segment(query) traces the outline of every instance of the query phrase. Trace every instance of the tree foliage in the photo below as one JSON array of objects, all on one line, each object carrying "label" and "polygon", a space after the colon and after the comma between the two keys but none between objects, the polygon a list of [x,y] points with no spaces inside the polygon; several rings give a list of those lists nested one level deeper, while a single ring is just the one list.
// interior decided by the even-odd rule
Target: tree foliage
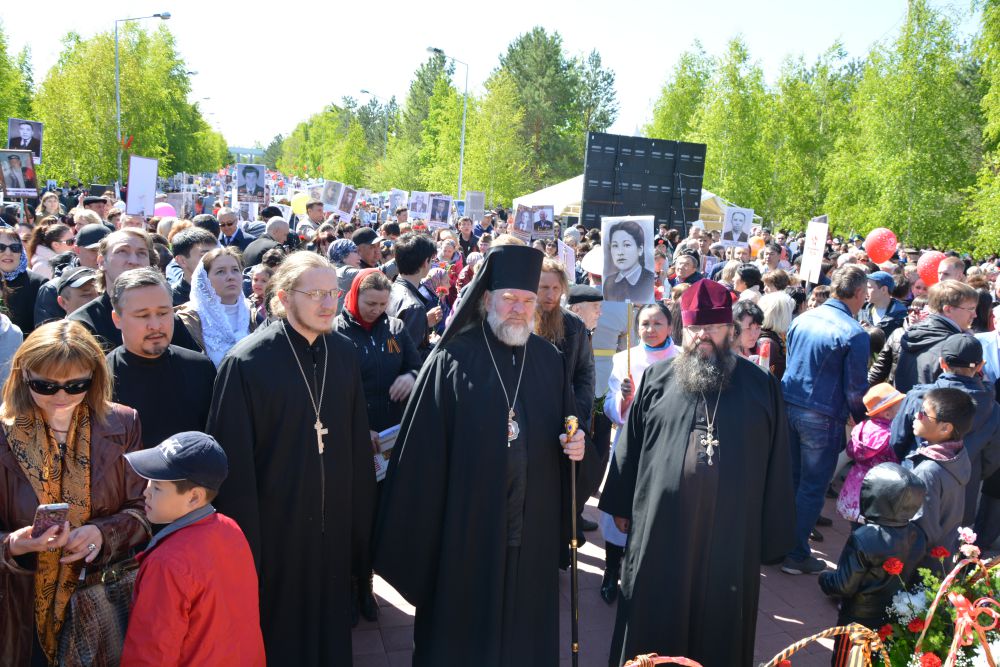
[{"label": "tree foliage", "polygon": [[671,140],[688,140],[692,134],[694,116],[700,107],[713,77],[714,69],[714,60],[706,55],[700,42],[695,41],[693,48],[683,53],[664,86],[654,106],[652,120],[643,130],[647,137]]}]

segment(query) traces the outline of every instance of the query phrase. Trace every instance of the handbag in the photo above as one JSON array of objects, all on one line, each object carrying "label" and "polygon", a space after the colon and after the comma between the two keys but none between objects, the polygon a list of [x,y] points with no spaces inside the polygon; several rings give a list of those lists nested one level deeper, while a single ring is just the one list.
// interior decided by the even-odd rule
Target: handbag
[{"label": "handbag", "polygon": [[58,664],[64,667],[97,667],[119,665],[132,603],[132,596],[139,565],[135,558],[130,558],[88,575],[72,595],[67,615],[59,637]]}]

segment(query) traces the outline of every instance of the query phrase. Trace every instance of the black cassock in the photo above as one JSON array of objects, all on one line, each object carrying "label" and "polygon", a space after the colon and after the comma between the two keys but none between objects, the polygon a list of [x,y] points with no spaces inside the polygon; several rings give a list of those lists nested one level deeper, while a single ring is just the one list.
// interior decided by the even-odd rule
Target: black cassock
[{"label": "black cassock", "polygon": [[322,380],[324,356],[323,336],[311,345],[287,323],[275,322],[255,331],[229,351],[219,368],[207,427],[229,455],[229,475],[214,505],[239,523],[255,556],[260,582],[261,624],[269,665],[346,665],[352,663],[349,584],[351,561],[368,543],[373,512],[375,480],[365,400],[354,346],[339,333],[326,334],[328,352],[326,386],[320,414],[323,425],[330,432],[324,436],[324,454],[320,457],[314,425],[317,419],[306,386],[288,343],[290,339],[317,398]]},{"label": "black cassock", "polygon": [[[673,375],[672,359],[652,366],[644,373],[636,399],[618,443],[599,506],[608,514],[632,519],[622,574],[622,589],[610,659],[616,665],[637,655],[652,652],[695,659],[707,667],[733,667],[752,664],[761,563],[778,562],[794,545],[794,501],[785,409],[778,380],[749,361],[739,357],[729,387],[721,394],[710,392],[703,397],[685,392]],[[710,467],[699,437],[705,430],[705,405],[711,411],[720,397],[715,434],[719,444]]]},{"label": "black cassock", "polygon": [[[551,344],[533,334],[526,346],[527,363],[515,409],[521,437],[508,449],[505,399],[487,347],[481,322],[476,322],[437,349],[422,368],[404,415],[385,483],[376,526],[375,570],[416,607],[414,665],[557,665],[559,661],[559,599],[558,570],[560,546],[569,536],[569,463],[558,441],[570,401],[560,355]],[[487,326],[490,348],[512,399],[525,348],[511,348],[499,342]],[[519,548],[510,545],[511,526],[518,535]]]}]

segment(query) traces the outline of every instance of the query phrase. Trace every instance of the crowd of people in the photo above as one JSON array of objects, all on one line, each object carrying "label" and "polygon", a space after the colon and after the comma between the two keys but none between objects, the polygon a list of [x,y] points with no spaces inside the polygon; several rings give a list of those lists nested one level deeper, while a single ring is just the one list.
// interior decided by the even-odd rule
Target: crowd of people
[{"label": "crowd of people", "polygon": [[[617,666],[639,654],[685,655],[709,667],[752,664],[761,564],[778,564],[788,576],[817,574],[823,591],[840,599],[840,620],[879,628],[891,597],[938,546],[957,554],[959,527],[973,527],[983,550],[1000,537],[1000,361],[992,308],[1000,299],[1000,262],[947,253],[929,286],[916,269],[921,250],[901,247],[886,263],[871,262],[859,237],[828,239],[817,285],[800,275],[805,235],[755,227],[746,242],[726,242],[702,225],[657,231],[652,266],[641,265],[656,301],[627,305],[605,288],[601,231],[555,222],[554,236],[575,252],[575,264],[563,265],[556,242],[526,243],[510,233],[502,208],[431,230],[409,220],[407,208],[361,204],[350,221],[326,214],[322,201],[308,201],[303,215],[285,217],[278,205],[261,206],[256,221],[243,221],[224,198],[191,220],[123,215],[109,194],[79,197],[72,208],[46,194],[29,217],[7,208],[0,232],[0,380],[0,664],[63,664],[90,620],[78,599],[111,568],[137,562],[130,622],[110,650],[126,665],[351,665],[351,628],[380,614],[372,583],[377,573],[416,607],[413,664],[553,665],[559,662],[559,570],[570,563],[568,544],[600,529],[606,554],[600,597],[618,610],[608,663]],[[827,497],[855,528],[836,570],[811,553],[831,519],[822,515]],[[578,514],[590,496],[599,496],[600,522]],[[890,557],[906,563],[901,579],[880,569]]]}]

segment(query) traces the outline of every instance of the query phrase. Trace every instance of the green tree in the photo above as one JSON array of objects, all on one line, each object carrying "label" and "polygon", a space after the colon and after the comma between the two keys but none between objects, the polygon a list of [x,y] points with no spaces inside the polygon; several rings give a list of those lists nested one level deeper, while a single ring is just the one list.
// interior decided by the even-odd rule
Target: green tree
[{"label": "green tree", "polygon": [[466,189],[483,191],[487,202],[501,202],[508,204],[515,198],[531,191],[531,183],[524,158],[524,149],[520,134],[524,113],[517,100],[516,84],[509,72],[501,71],[491,78],[487,84],[484,98],[474,101],[474,109],[470,108],[467,138],[464,179]]},{"label": "green tree", "polygon": [[981,29],[975,44],[975,55],[979,58],[981,77],[985,92],[981,100],[981,107],[984,120],[983,135],[985,145],[988,150],[974,186],[963,219],[966,227],[975,229],[974,246],[977,253],[983,255],[1000,253],[1000,226],[996,221],[996,212],[1000,206],[1000,0],[983,0],[982,5]]},{"label": "green tree", "polygon": [[4,120],[9,117],[32,118],[32,112],[31,102],[32,96],[32,75],[30,61],[30,52],[25,48],[16,57],[9,53],[6,35],[0,23],[0,119]]},{"label": "green tree", "polygon": [[277,134],[268,145],[265,150],[263,161],[266,166],[270,169],[276,169],[278,160],[281,156],[283,142],[284,138],[281,134]]},{"label": "green tree", "polygon": [[644,136],[669,140],[688,140],[693,129],[693,120],[705,97],[706,91],[711,83],[714,73],[714,60],[706,55],[700,42],[696,40],[692,49],[683,53],[663,88],[654,106],[652,121],[644,127]]},{"label": "green tree", "polygon": [[876,45],[867,59],[854,99],[850,128],[838,139],[826,176],[828,191],[826,208],[836,228],[864,233],[877,226],[889,227],[909,242],[965,249],[969,247],[971,234],[961,219],[968,189],[974,182],[981,160],[981,124],[977,75],[965,46],[957,38],[953,21],[930,7],[925,0],[910,0],[907,18],[897,38],[889,45]]},{"label": "green tree", "polygon": [[440,53],[433,53],[416,71],[408,92],[401,118],[399,130],[403,139],[419,147],[423,131],[423,124],[429,113],[429,102],[438,81],[443,75],[450,77],[454,70],[454,63]]},{"label": "green tree", "polygon": [[435,85],[434,90],[428,102],[428,114],[424,121],[419,150],[420,179],[429,190],[452,193],[457,185],[461,139],[462,96],[456,91],[446,76],[441,76]]},{"label": "green tree", "polygon": [[578,59],[575,64],[578,74],[578,90],[576,95],[577,105],[579,109],[578,154],[582,158],[585,149],[587,132],[605,132],[617,119],[619,108],[616,96],[614,72],[603,68],[600,54],[594,49],[587,57]]},{"label": "green tree", "polygon": [[738,204],[762,213],[768,200],[771,171],[770,149],[762,139],[761,122],[766,116],[770,100],[760,67],[753,63],[745,43],[739,38],[730,41],[726,53],[720,60],[711,84],[705,91],[702,105],[698,108],[692,123],[691,139],[708,145],[704,181],[704,187]]}]

